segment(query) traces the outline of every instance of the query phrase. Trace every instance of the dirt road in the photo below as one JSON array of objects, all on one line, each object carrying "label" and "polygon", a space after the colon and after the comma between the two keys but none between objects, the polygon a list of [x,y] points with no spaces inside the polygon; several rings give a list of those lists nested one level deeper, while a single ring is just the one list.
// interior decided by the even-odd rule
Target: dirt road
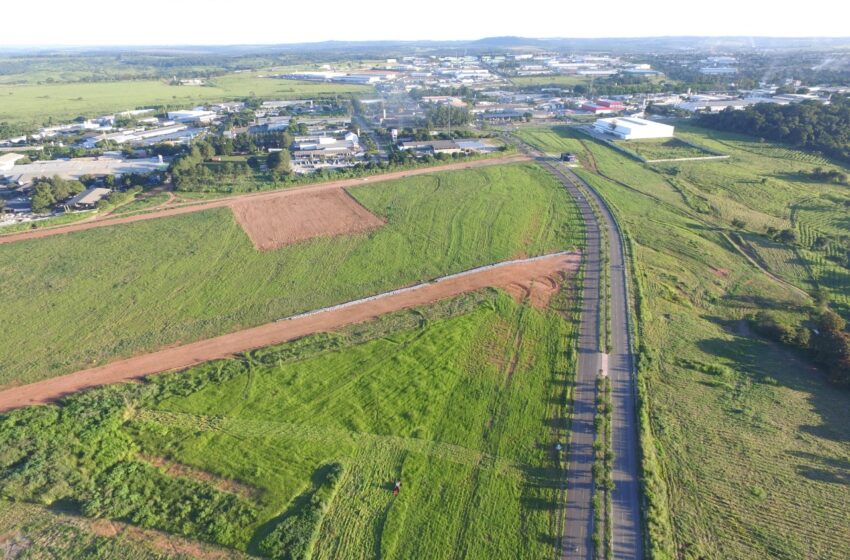
[{"label": "dirt road", "polygon": [[83,389],[138,378],[155,373],[186,368],[206,361],[223,358],[252,349],[277,344],[319,332],[330,331],[344,326],[369,320],[387,313],[430,303],[466,292],[488,287],[498,287],[521,293],[533,301],[534,290],[551,286],[551,282],[564,273],[574,273],[579,266],[580,258],[579,254],[563,252],[529,259],[523,259],[490,265],[409,287],[315,311],[229,334],[126,359],[59,377],[10,389],[0,392],[0,412],[33,404],[42,404]]},{"label": "dirt road", "polygon": [[276,200],[307,192],[318,192],[346,188],[443,171],[469,169],[525,161],[530,158],[520,155],[509,156],[400,171],[361,178],[326,182],[279,190],[255,193],[181,205],[176,205],[146,213],[120,217],[103,217],[67,225],[33,230],[7,235],[0,235],[0,244],[12,243],[24,240],[42,238],[92,229],[202,211],[215,208],[230,207],[236,203],[248,199],[253,201],[264,200]]}]

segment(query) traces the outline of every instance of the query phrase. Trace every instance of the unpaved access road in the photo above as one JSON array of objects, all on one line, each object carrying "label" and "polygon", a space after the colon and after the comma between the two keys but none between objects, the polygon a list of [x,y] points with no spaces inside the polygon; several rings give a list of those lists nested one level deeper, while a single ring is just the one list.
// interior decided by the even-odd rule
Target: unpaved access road
[{"label": "unpaved access road", "polygon": [[248,199],[253,201],[272,200],[289,197],[309,192],[319,192],[358,186],[444,171],[461,170],[527,161],[531,158],[521,155],[509,156],[406,170],[359,178],[319,183],[279,190],[254,193],[169,207],[145,213],[121,217],[103,217],[67,225],[33,230],[0,236],[0,244],[12,243],[24,240],[42,238],[92,229],[202,211],[215,208],[230,207],[236,203]]},{"label": "unpaved access road", "polygon": [[418,306],[486,287],[498,287],[526,294],[529,299],[535,299],[531,292],[538,286],[550,286],[552,280],[566,273],[573,273],[579,268],[580,254],[563,252],[533,258],[516,260],[485,266],[420,284],[283,319],[256,327],[220,336],[125,359],[63,376],[5,390],[0,392],[0,412],[34,404],[44,404],[68,394],[88,388],[138,378],[152,374],[186,368],[207,361],[229,357],[248,350],[278,344],[319,332],[331,331],[347,325],[367,321],[387,313]]}]

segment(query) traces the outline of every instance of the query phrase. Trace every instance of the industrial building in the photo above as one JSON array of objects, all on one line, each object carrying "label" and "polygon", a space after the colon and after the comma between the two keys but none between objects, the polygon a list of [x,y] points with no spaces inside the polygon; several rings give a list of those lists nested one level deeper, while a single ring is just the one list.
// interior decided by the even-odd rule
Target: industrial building
[{"label": "industrial building", "polygon": [[401,142],[399,147],[401,150],[410,151],[418,155],[427,154],[451,154],[460,153],[464,151],[459,144],[452,140],[432,140],[430,141],[409,141]]},{"label": "industrial building", "polygon": [[295,172],[303,172],[322,167],[344,167],[352,165],[355,161],[363,156],[365,152],[360,145],[358,135],[350,132],[341,139],[330,136],[320,136],[296,138],[292,146],[292,161]]},{"label": "industrial building", "polygon": [[10,170],[0,172],[0,182],[18,186],[25,186],[33,183],[37,178],[58,176],[64,179],[71,179],[76,180],[85,175],[96,176],[103,176],[112,175],[117,177],[127,174],[144,174],[165,171],[168,166],[161,157],[144,159],[125,159],[119,156],[105,156],[93,157],[36,161],[32,163],[21,165],[14,165]]},{"label": "industrial building", "polygon": [[674,127],[670,125],[667,125],[635,117],[618,117],[612,118],[598,119],[594,125],[594,131],[601,134],[610,135],[623,140],[658,138],[668,138],[673,137]]},{"label": "industrial building", "polygon": [[170,111],[166,114],[170,120],[183,123],[188,122],[201,122],[203,123],[210,122],[218,116],[214,111],[200,110],[181,110],[179,111]]},{"label": "industrial building", "polygon": [[727,108],[738,110],[755,104],[753,100],[749,100],[734,98],[736,99],[693,99],[689,101],[679,103],[675,105],[676,109],[692,112],[719,112]]}]

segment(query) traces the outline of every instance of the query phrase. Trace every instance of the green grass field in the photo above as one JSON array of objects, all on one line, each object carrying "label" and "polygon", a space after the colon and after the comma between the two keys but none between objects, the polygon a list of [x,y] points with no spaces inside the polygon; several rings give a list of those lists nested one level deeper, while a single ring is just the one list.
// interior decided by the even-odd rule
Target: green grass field
[{"label": "green grass field", "polygon": [[340,95],[362,94],[374,91],[371,87],[345,84],[331,84],[294,81],[259,77],[260,74],[246,72],[225,75],[213,78],[204,86],[172,86],[165,81],[149,80],[84,83],[72,83],[12,85],[0,85],[0,121],[34,126],[46,123],[51,119],[56,124],[82,116],[89,117],[155,105],[167,105],[173,107],[189,107],[197,104],[251,97],[283,99]]},{"label": "green grass field", "polygon": [[[806,289],[811,286],[806,275],[806,250],[775,243],[763,237],[766,226],[793,228],[792,211],[799,205],[796,220],[833,228],[843,224],[836,203],[819,212],[804,200],[844,200],[847,188],[800,180],[798,172],[825,163],[818,157],[749,139],[677,125],[677,134],[733,156],[727,160],[646,166],[565,128],[555,129],[540,146],[551,152],[574,150],[576,142],[582,143],[580,174],[600,190],[612,205],[631,240],[642,297],[640,330],[642,391],[649,422],[644,437],[644,457],[651,472],[649,521],[654,551],[681,558],[844,558],[850,556],[847,504],[850,498],[847,476],[850,461],[850,394],[825,382],[822,375],[793,352],[751,334],[744,319],[759,310],[770,309],[802,319],[809,302],[751,266],[722,235],[736,229],[731,220],[747,222],[741,231],[773,272]],[[838,265],[823,261],[834,286],[850,286]],[[832,296],[832,305],[842,310],[840,299]]]},{"label": "green grass field", "polygon": [[627,150],[631,151],[646,160],[654,160],[684,158],[704,157],[715,155],[707,151],[676,138],[668,139],[648,139],[638,140],[618,141],[617,144]]},{"label": "green grass field", "polygon": [[591,82],[591,77],[587,76],[571,75],[543,75],[539,76],[521,76],[510,78],[511,82],[518,86],[526,86],[565,87],[570,88],[577,85],[589,85]]},{"label": "green grass field", "polygon": [[[596,77],[584,75],[541,75],[539,76],[521,76],[509,78],[511,82],[520,87],[525,86],[560,87],[571,88],[577,85],[582,85],[590,87],[592,83],[603,83],[608,79],[605,77]],[[647,78],[647,81],[656,82],[664,81],[666,77],[658,75]]]},{"label": "green grass field", "polygon": [[533,164],[518,164],[465,171],[436,173],[355,188],[350,192],[365,206],[388,221],[386,226],[367,234],[318,239],[268,252],[257,252],[228,208],[105,228],[0,246],[0,283],[4,288],[0,293],[0,329],[4,334],[4,344],[0,346],[0,386],[31,382],[179,342],[185,343],[485,264],[574,247],[582,240],[582,228],[573,202],[550,176]]},{"label": "green grass field", "polygon": [[547,153],[558,155],[563,152],[567,152],[579,154],[583,154],[583,147],[579,140],[576,138],[562,134],[565,129],[560,127],[553,128],[547,127],[524,127],[516,129],[516,135],[525,141],[537,147]]},{"label": "green grass field", "polygon": [[[242,359],[208,363],[187,372],[153,377],[149,384],[115,386],[72,397],[58,412],[61,419],[39,433],[40,441],[64,440],[60,447],[34,445],[26,437],[51,410],[26,409],[0,417],[0,492],[3,496],[62,504],[70,512],[110,499],[103,482],[89,489],[87,480],[107,478],[117,466],[149,464],[160,456],[181,467],[182,478],[157,473],[144,501],[131,492],[121,501],[123,514],[105,515],[146,527],[192,536],[192,531],[156,516],[173,498],[162,489],[194,486],[219,497],[225,493],[255,514],[227,528],[228,546],[254,554],[279,524],[303,514],[306,503],[330,463],[342,465],[342,475],[310,528],[314,543],[311,558],[551,558],[555,551],[562,473],[551,450],[563,420],[566,387],[573,361],[567,347],[572,337],[569,297],[563,292],[547,311],[518,304],[505,295],[488,289],[420,309],[385,316],[373,322],[250,353]],[[3,510],[21,511],[22,506],[0,502],[0,527],[23,529],[42,547],[45,537],[29,519],[4,519]],[[184,504],[177,516],[193,516],[202,505]],[[402,480],[400,496],[393,497],[392,482]],[[26,470],[29,482],[21,487],[17,473]],[[114,550],[114,541],[101,538],[102,549]],[[89,448],[77,463],[74,458],[78,446]],[[44,480],[57,475],[69,482],[50,484]],[[63,465],[40,474],[46,464]],[[213,530],[211,540],[225,539]]]}]

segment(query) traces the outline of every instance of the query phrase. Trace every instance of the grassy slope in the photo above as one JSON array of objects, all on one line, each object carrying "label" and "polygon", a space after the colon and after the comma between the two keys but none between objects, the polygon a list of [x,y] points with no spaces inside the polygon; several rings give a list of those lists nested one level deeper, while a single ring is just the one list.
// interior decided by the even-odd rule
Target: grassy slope
[{"label": "grassy slope", "polygon": [[[255,553],[257,543],[281,518],[302,508],[300,498],[328,463],[341,463],[345,469],[334,496],[321,517],[314,558],[550,558],[555,551],[562,473],[551,453],[552,442],[563,435],[564,402],[574,358],[567,349],[574,337],[570,317],[575,304],[566,290],[556,297],[547,311],[525,306],[494,290],[483,290],[422,308],[395,313],[330,334],[320,334],[230,360],[211,362],[185,372],[155,376],[146,383],[106,387],[69,397],[66,408],[85,403],[86,414],[64,420],[79,427],[58,429],[79,446],[82,437],[101,450],[129,449],[130,454],[101,452],[85,465],[99,472],[122,460],[154,461],[166,455],[199,483],[238,493],[260,511],[257,519],[236,527],[235,548]],[[103,536],[108,523],[60,516],[35,506],[0,501],[0,545],[18,541],[37,559],[50,550],[61,557],[104,558],[126,545],[126,557],[149,558],[145,543],[166,552],[186,550],[187,539],[172,540],[177,546],[165,546],[153,531],[124,530],[115,538]],[[13,456],[28,447],[27,430],[53,430],[37,424],[41,416],[26,410],[0,417]],[[89,500],[101,490],[74,483],[54,494],[54,509],[75,511],[78,500]],[[29,488],[12,482],[21,472],[20,463],[7,456],[0,476],[4,493],[25,498]],[[42,465],[24,461],[35,486],[43,483]],[[60,449],[47,452],[53,462],[74,463]],[[393,480],[402,479],[402,493],[394,499],[391,489]],[[115,414],[116,422],[96,419]],[[176,478],[174,484],[189,484],[188,479]]]},{"label": "grassy slope", "polygon": [[366,206],[389,221],[387,226],[368,234],[315,240],[269,252],[257,252],[228,209],[155,220],[0,246],[0,286],[0,305],[4,310],[0,322],[5,342],[0,348],[0,385],[29,382],[167,345],[199,339],[270,321],[280,317],[493,262],[569,248],[580,240],[580,226],[573,203],[552,179],[532,163],[416,177],[356,188],[352,193]]},{"label": "grassy slope", "polygon": [[[324,463],[338,460],[347,466],[341,486],[324,519],[315,558],[364,557],[469,557],[540,558],[551,556],[553,540],[544,537],[552,531],[557,474],[540,442],[549,440],[548,403],[553,376],[564,374],[563,349],[569,325],[558,317],[518,305],[503,296],[460,316],[423,323],[420,328],[402,331],[362,344],[269,366],[255,365],[248,374],[188,396],[166,400],[155,410],[140,410],[138,417],[145,422],[148,450],[263,489],[261,522],[280,514],[307,486],[313,472]],[[217,428],[185,431],[179,426],[203,426],[214,416]],[[398,477],[404,482],[398,499],[392,499],[391,482]]]},{"label": "grassy slope", "polygon": [[[639,164],[587,139],[582,157],[587,168],[600,170],[613,181],[587,171],[581,172],[613,205],[634,242],[635,257],[647,301],[642,341],[657,354],[646,377],[652,430],[668,489],[668,505],[675,532],[674,549],[680,557],[774,558],[846,558],[850,553],[846,504],[850,498],[846,477],[850,458],[850,396],[824,383],[819,375],[794,355],[747,333],[739,319],[763,307],[777,307],[794,314],[803,302],[794,292],[759,273],[734,251],[716,228],[728,228],[732,218],[742,216],[755,231],[764,223],[790,223],[790,204],[799,197],[837,195],[835,187],[786,180],[783,174],[793,169],[812,167],[811,156],[785,150],[781,160],[754,152],[760,144],[739,139],[716,146],[700,132],[686,132],[701,144],[733,153],[730,161],[680,164],[672,184],[653,168]],[[573,150],[577,139],[567,137],[562,149]],[[762,174],[770,177],[767,188],[758,183]],[[558,145],[549,145],[548,151],[561,151]]]},{"label": "grassy slope", "polygon": [[690,145],[676,138],[670,139],[652,139],[621,141],[617,142],[620,146],[637,154],[647,160],[712,156],[710,155],[714,155],[706,151]]},{"label": "grassy slope", "polygon": [[164,81],[153,80],[27,85],[0,85],[0,121],[36,125],[45,123],[51,116],[56,123],[82,115],[92,116],[154,105],[165,105],[181,107],[208,102],[255,97],[281,99],[366,93],[373,91],[371,87],[345,84],[328,84],[261,78],[251,72],[225,75],[211,79],[207,86],[172,86]]}]

